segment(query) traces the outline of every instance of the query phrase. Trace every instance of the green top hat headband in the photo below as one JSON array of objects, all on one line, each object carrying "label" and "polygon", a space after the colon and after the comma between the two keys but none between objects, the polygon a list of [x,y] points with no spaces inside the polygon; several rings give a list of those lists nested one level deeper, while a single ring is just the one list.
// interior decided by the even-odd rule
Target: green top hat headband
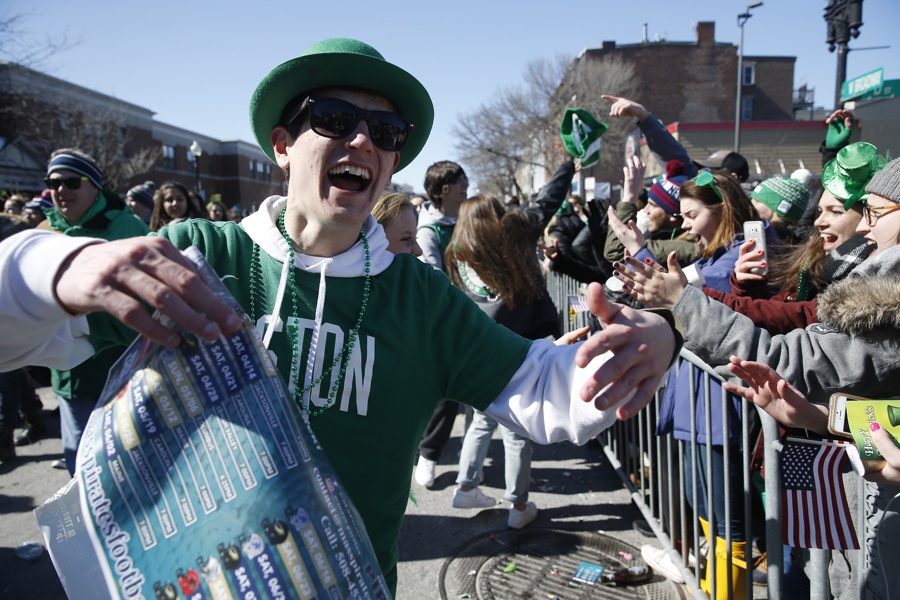
[{"label": "green top hat headband", "polygon": [[347,38],[330,38],[314,44],[297,57],[280,64],[265,76],[252,95],[250,103],[250,115],[251,125],[258,144],[268,157],[276,161],[270,140],[271,132],[278,124],[285,106],[294,98],[302,93],[328,87],[354,88],[384,96],[393,104],[397,112],[415,126],[400,154],[400,161],[395,171],[399,171],[410,163],[423,148],[433,126],[434,110],[432,100],[423,85],[408,72],[390,63],[374,48],[360,41]]},{"label": "green top hat headband", "polygon": [[842,148],[834,159],[825,165],[822,176],[823,187],[839,200],[843,202],[844,209],[849,210],[855,202],[866,202],[868,195],[865,191],[866,186],[876,172],[882,169],[886,163],[890,161],[889,153],[886,157],[879,156],[876,146],[866,142],[858,142]]}]

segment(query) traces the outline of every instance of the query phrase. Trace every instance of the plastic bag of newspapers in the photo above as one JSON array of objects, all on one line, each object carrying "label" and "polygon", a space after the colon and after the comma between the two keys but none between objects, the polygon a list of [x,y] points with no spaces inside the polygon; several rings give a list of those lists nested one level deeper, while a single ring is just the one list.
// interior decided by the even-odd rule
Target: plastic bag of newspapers
[{"label": "plastic bag of newspapers", "polygon": [[[166,349],[138,337],[110,372],[104,392],[85,429],[78,456],[78,472],[70,484],[35,512],[56,567],[69,598],[243,599],[260,598],[390,598],[360,517],[348,499],[314,436],[289,395],[267,351],[261,346],[246,319],[243,329],[211,343],[186,334],[179,349]],[[184,252],[214,291],[243,314],[199,252],[192,248]]]}]

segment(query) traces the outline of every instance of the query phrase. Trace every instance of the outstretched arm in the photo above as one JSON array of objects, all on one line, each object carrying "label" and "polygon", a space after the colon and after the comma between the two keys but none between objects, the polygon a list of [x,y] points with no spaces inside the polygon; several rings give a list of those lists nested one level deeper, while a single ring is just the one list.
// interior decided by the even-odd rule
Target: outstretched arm
[{"label": "outstretched arm", "polygon": [[504,389],[485,411],[505,426],[542,444],[564,441],[583,444],[610,426],[617,419],[628,419],[647,405],[680,349],[684,337],[679,325],[670,311],[640,311],[608,302],[600,284],[591,283],[587,293],[588,306],[605,327],[583,343],[571,346],[556,346],[544,340],[534,341],[525,359]]},{"label": "outstretched arm", "polygon": [[612,356],[588,378],[581,388],[580,395],[585,402],[593,400],[596,407],[602,410],[612,408],[634,391],[634,395],[624,404],[617,409],[616,414],[620,420],[632,417],[651,400],[661,379],[673,361],[680,348],[676,340],[674,322],[666,319],[660,314],[638,310],[608,301],[602,287],[597,283],[591,283],[588,288],[587,299],[591,311],[600,321],[604,329],[588,339],[578,350],[575,361],[578,367],[585,368],[594,359],[608,351],[612,352]]},{"label": "outstretched arm", "polygon": [[727,382],[723,384],[727,390],[753,402],[780,423],[785,426],[813,431],[822,435],[827,435],[827,407],[810,403],[804,395],[769,366],[759,362],[743,360],[733,355],[727,368],[746,383],[746,387]]},{"label": "outstretched arm", "polygon": [[132,238],[113,242],[84,238],[73,238],[45,232],[27,231],[0,243],[0,319],[4,324],[4,334],[0,343],[0,369],[7,370],[30,364],[51,366],[60,369],[70,369],[91,356],[94,352],[89,340],[89,328],[84,315],[96,311],[107,311],[127,325],[157,342],[172,346],[178,343],[178,336],[154,320],[142,301],[170,316],[178,324],[199,336],[215,338],[223,331],[231,332],[241,325],[238,317],[212,294],[177,249],[163,238]]},{"label": "outstretched arm", "polygon": [[69,256],[55,276],[55,292],[61,306],[71,314],[77,315],[100,311],[109,313],[130,328],[165,346],[174,347],[180,342],[179,336],[153,318],[141,301],[160,311],[191,333],[210,340],[220,337],[224,331],[231,333],[240,327],[240,320],[234,312],[214,295],[196,272],[191,264],[169,241],[159,237],[126,239],[85,247]]},{"label": "outstretched arm", "polygon": [[697,167],[690,158],[686,150],[657,118],[643,106],[629,99],[607,95],[603,95],[600,97],[612,103],[610,110],[610,116],[617,117],[635,117],[638,121],[638,126],[646,140],[649,149],[656,157],[660,165],[664,167],[669,160],[678,160],[682,162],[685,168],[685,175],[692,177],[697,174]]}]

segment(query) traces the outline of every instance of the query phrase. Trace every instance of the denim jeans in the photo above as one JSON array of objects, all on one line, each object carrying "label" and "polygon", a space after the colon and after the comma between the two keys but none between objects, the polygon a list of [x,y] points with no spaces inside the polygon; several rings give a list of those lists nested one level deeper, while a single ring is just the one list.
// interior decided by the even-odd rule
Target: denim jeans
[{"label": "denim jeans", "polygon": [[[707,449],[705,444],[698,444],[697,449],[698,464],[697,483],[697,505],[693,506],[692,489],[693,468],[689,444],[686,444],[684,454],[685,487],[688,503],[695,509],[697,516],[705,520],[709,520],[707,502],[707,491],[711,482],[713,490],[713,508],[715,519],[715,536],[726,539],[725,502],[725,466],[722,446],[712,446],[711,453],[712,481],[707,481]],[[739,448],[731,447],[731,463],[729,471],[731,531],[731,539],[736,542],[745,541],[745,532],[743,478],[743,470]]]},{"label": "denim jeans", "polygon": [[95,400],[67,400],[57,395],[59,401],[60,423],[64,457],[70,475],[74,475],[76,464],[77,449],[82,436],[83,431],[96,404]]},{"label": "denim jeans", "polygon": [[[498,427],[498,423],[486,414],[475,410],[471,426],[466,431],[460,455],[459,475],[456,483],[468,487],[476,487],[479,483],[481,470],[489,448],[493,432]],[[530,478],[532,451],[531,441],[511,431],[504,427],[500,427],[503,438],[506,488],[504,498],[513,504],[527,502]]]}]

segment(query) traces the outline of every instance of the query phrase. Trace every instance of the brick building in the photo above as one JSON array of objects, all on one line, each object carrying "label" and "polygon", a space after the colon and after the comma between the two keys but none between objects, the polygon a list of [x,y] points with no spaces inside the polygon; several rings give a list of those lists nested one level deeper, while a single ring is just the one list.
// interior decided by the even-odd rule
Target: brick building
[{"label": "brick building", "polygon": [[[622,60],[633,72],[635,92],[628,97],[646,106],[657,118],[669,125],[695,158],[704,158],[716,150],[733,148],[738,54],[737,44],[715,41],[715,22],[698,22],[695,41],[645,41],[631,44],[618,44],[614,41],[604,41],[601,47],[585,49],[571,64],[555,95],[558,105],[584,105],[608,90],[596,89],[596,83],[587,90],[579,89],[578,81],[590,81],[591,68],[605,59]],[[821,140],[821,125],[809,123],[797,125],[794,120],[794,98],[793,85],[795,56],[745,56],[742,65],[742,152],[751,164],[751,171],[759,177],[781,173],[781,165],[790,172],[799,167],[796,157],[808,168],[815,171],[818,144]],[[614,144],[613,155],[622,159],[603,162],[583,172],[581,178],[594,177],[597,182],[621,183],[621,167],[627,154],[638,150],[639,131],[635,127],[624,140],[610,135],[609,143]],[[602,109],[609,106],[605,103],[593,109],[596,115],[610,125],[614,124]],[[653,160],[648,165],[648,176],[658,174],[660,170]],[[784,158],[780,163],[778,152],[783,152]],[[592,80],[603,82],[602,76]],[[760,173],[754,172],[758,162]]]},{"label": "brick building", "polygon": [[[255,144],[237,140],[222,140],[155,120],[153,111],[9,62],[0,62],[0,190],[33,194],[41,192],[48,157],[52,150],[71,142],[73,131],[83,131],[86,143],[94,143],[94,149],[83,148],[95,156],[110,176],[110,164],[129,163],[129,159],[149,154],[152,158],[144,161],[143,172],[121,171],[115,182],[116,191],[123,194],[132,186],[150,179],[158,184],[168,180],[178,180],[190,189],[200,188],[202,197],[208,198],[219,193],[227,206],[239,205],[248,209],[263,198],[282,191],[283,174]],[[195,140],[203,152],[196,161],[189,149]]]}]

